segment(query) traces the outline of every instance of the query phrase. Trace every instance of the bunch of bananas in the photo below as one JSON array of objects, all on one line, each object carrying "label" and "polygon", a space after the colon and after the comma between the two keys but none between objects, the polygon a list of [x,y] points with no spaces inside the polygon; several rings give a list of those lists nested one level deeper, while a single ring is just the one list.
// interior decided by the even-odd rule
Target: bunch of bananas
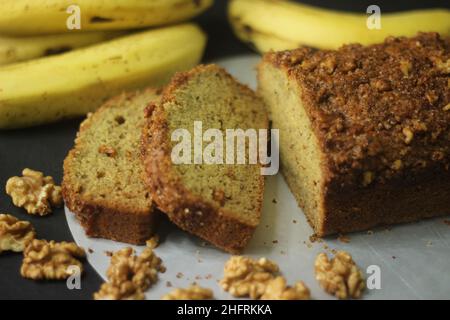
[{"label": "bunch of bananas", "polygon": [[[0,129],[16,128],[35,125],[84,114],[93,110],[110,97],[122,91],[163,84],[176,72],[188,69],[199,63],[206,45],[206,36],[197,25],[189,23],[179,24],[201,13],[212,5],[212,0],[1,0],[0,8]],[[69,20],[78,16],[78,28],[69,28]],[[153,29],[142,30],[148,26]]]},{"label": "bunch of bananas", "polygon": [[272,50],[278,51],[296,48],[300,46],[307,46],[325,49],[336,49],[344,44],[353,43],[369,44],[381,42],[388,36],[412,36],[419,32],[437,32],[444,36],[450,35],[450,11],[445,9],[432,9],[408,11],[393,13],[381,13],[380,28],[368,28],[367,21],[371,14],[346,13],[314,7],[290,1],[276,0],[230,0],[229,7],[229,20],[237,36],[260,52]]}]

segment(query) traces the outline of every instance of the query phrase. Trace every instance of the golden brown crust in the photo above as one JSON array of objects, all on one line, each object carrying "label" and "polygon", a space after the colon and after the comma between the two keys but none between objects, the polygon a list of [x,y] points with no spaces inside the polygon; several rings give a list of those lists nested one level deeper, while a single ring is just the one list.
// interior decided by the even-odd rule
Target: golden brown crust
[{"label": "golden brown crust", "polygon": [[[69,177],[72,176],[74,159],[77,152],[77,145],[69,152],[64,162],[64,175],[62,185],[62,191],[65,202],[70,211],[74,213],[86,232],[87,236],[92,237],[104,238],[132,244],[144,244],[152,235],[159,214],[152,205],[150,210],[142,210],[141,208],[125,206],[120,203],[112,203],[108,200],[98,201],[93,200],[74,189]],[[89,127],[95,123],[94,117],[101,117],[103,112],[107,112],[109,108],[114,108],[120,101],[131,99],[136,96],[138,92],[133,93],[125,93],[110,100],[97,110],[95,114],[90,116],[81,123],[77,137],[84,133]],[[159,89],[155,89],[149,88],[147,92],[153,92],[158,94]]]},{"label": "golden brown crust", "polygon": [[[253,235],[256,225],[250,225],[236,219],[225,213],[224,209],[193,194],[184,187],[180,180],[179,176],[175,173],[171,159],[171,146],[170,135],[164,110],[156,105],[151,105],[146,109],[147,123],[143,130],[141,151],[147,176],[146,180],[151,194],[159,209],[168,215],[169,219],[182,229],[198,236],[210,242],[216,246],[230,253],[240,253]],[[180,73],[175,75],[171,82],[165,89],[162,96],[161,105],[174,100],[174,91],[187,82],[192,76],[212,66],[199,66],[188,72]],[[242,93],[255,95],[248,87],[241,85]],[[262,207],[262,193],[255,211],[260,212]],[[263,191],[264,179],[262,175],[260,181]],[[231,78],[222,68],[222,74]]]}]

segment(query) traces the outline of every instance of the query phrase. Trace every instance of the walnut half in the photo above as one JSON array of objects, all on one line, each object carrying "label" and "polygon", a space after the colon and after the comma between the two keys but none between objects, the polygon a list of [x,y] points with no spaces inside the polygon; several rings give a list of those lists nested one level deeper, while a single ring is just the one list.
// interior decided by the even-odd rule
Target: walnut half
[{"label": "walnut half", "polygon": [[6,193],[10,195],[15,206],[22,207],[30,214],[43,216],[49,214],[52,210],[52,206],[58,207],[62,205],[63,200],[62,199],[61,186],[56,186],[52,177],[48,176],[44,176],[42,172],[36,171],[27,168],[22,171],[22,177],[18,177],[16,176],[9,179],[6,184]]},{"label": "walnut half", "polygon": [[44,279],[51,280],[59,280],[68,278],[71,274],[69,270],[69,266],[76,266],[80,268],[81,272],[83,271],[83,264],[77,259],[85,258],[86,254],[83,248],[79,247],[74,242],[59,242],[34,239],[24,250],[24,257],[20,272],[23,277],[35,280],[40,280]]},{"label": "walnut half", "polygon": [[185,289],[176,289],[162,297],[162,300],[209,300],[213,299],[213,294],[212,290],[195,285],[193,285]]},{"label": "walnut half", "polygon": [[279,276],[271,280],[267,285],[266,290],[264,294],[261,298],[263,300],[310,300],[310,291],[302,281],[297,282],[293,287],[287,286],[285,278]]},{"label": "walnut half", "polygon": [[94,299],[97,300],[144,300],[145,298],[144,293],[130,281],[127,281],[120,284],[114,284],[110,282],[102,284],[99,291],[94,294]]},{"label": "walnut half", "polygon": [[298,282],[293,288],[286,285],[286,279],[278,275],[279,271],[278,265],[271,261],[265,258],[254,260],[248,257],[234,256],[226,263],[224,270],[224,277],[220,283],[223,289],[227,291],[232,295],[236,297],[249,297],[253,299],[266,299],[301,300],[310,298],[309,290],[302,282]]},{"label": "walnut half", "polygon": [[31,240],[32,241],[35,237],[35,232],[33,227],[30,222],[26,221],[20,221],[15,217],[11,215],[7,214],[0,214],[0,253],[3,251],[7,251],[22,252]]},{"label": "walnut half", "polygon": [[220,283],[223,289],[236,297],[244,297],[248,296],[253,299],[259,299],[265,292],[268,282],[273,279],[275,272],[276,274],[279,270],[278,266],[273,262],[265,258],[254,260],[250,258],[241,256],[233,256],[226,262],[224,270],[224,277]]},{"label": "walnut half", "polygon": [[151,248],[145,248],[139,256],[135,256],[135,252],[132,248],[128,247],[116,252],[112,255],[110,265],[107,271],[108,283],[103,284],[99,291],[94,294],[94,299],[99,300],[107,299],[114,300],[143,299],[144,293],[153,283],[157,282],[158,272],[163,272],[164,268],[160,258],[156,256]]},{"label": "walnut half", "polygon": [[324,290],[340,299],[355,298],[360,298],[365,288],[365,283],[362,273],[353,260],[350,254],[344,251],[340,251],[336,253],[335,257],[330,260],[326,254],[322,253],[318,255],[315,261],[315,271],[316,279]]}]

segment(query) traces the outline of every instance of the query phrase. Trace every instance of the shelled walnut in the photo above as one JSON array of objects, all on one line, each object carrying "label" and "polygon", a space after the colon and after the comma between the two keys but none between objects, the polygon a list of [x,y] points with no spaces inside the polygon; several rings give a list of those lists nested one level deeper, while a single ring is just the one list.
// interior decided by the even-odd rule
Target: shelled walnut
[{"label": "shelled walnut", "polygon": [[208,300],[213,299],[213,294],[212,290],[195,285],[193,285],[185,289],[178,288],[167,294],[162,297],[162,300]]},{"label": "shelled walnut", "polygon": [[324,290],[340,299],[355,298],[360,298],[365,288],[365,285],[362,273],[353,260],[350,254],[344,251],[338,251],[335,255],[335,257],[330,260],[326,254],[322,253],[317,256],[315,263],[315,269],[316,279]]},{"label": "shelled walnut", "polygon": [[256,260],[247,257],[237,256],[233,256],[226,264],[224,270],[224,277],[220,283],[223,289],[236,297],[243,297],[248,296],[253,299],[259,299],[265,292],[267,284],[274,278],[274,274],[278,272],[279,270],[278,266],[273,262],[265,258],[263,258]]},{"label": "shelled walnut", "polygon": [[285,278],[279,276],[271,280],[267,285],[266,290],[264,294],[261,298],[263,300],[310,300],[310,291],[302,281],[297,282],[294,286],[287,286]]},{"label": "shelled walnut", "polygon": [[127,281],[116,285],[110,282],[106,283],[103,283],[99,291],[94,294],[94,299],[97,300],[144,300],[145,298],[144,294],[140,288],[139,288],[130,281]]},{"label": "shelled walnut", "polygon": [[253,299],[273,299],[296,300],[304,300],[310,298],[309,289],[300,281],[293,287],[287,286],[285,278],[278,275],[279,271],[278,265],[271,261],[265,258],[261,258],[257,261],[247,257],[237,256],[232,256],[225,265],[224,272],[224,278],[219,282],[223,289],[236,297],[249,297]]},{"label": "shelled walnut", "polygon": [[11,196],[14,206],[22,207],[30,214],[43,216],[49,214],[52,210],[52,206],[57,207],[61,206],[63,201],[62,199],[61,186],[56,186],[52,177],[48,176],[44,176],[42,172],[36,171],[27,168],[22,171],[22,177],[15,176],[9,179],[6,184],[6,193]]},{"label": "shelled walnut", "polygon": [[163,272],[164,268],[162,264],[161,259],[156,256],[151,248],[145,248],[139,256],[135,256],[135,252],[132,248],[128,247],[115,252],[112,256],[110,265],[107,271],[108,283],[102,285],[101,290],[94,295],[94,300],[107,299],[122,300],[139,298],[149,287],[157,281],[158,272]]},{"label": "shelled walnut", "polygon": [[35,280],[40,280],[44,279],[53,280],[59,280],[68,278],[71,274],[69,267],[75,266],[79,268],[82,273],[83,269],[83,264],[77,259],[83,259],[86,255],[84,249],[71,242],[60,242],[41,240],[34,239],[24,250],[24,257],[20,272],[23,277]]},{"label": "shelled walnut", "polygon": [[7,251],[22,252],[31,240],[32,241],[35,237],[35,232],[33,227],[30,222],[26,221],[20,221],[15,217],[11,215],[7,214],[0,214],[0,253],[3,251]]}]

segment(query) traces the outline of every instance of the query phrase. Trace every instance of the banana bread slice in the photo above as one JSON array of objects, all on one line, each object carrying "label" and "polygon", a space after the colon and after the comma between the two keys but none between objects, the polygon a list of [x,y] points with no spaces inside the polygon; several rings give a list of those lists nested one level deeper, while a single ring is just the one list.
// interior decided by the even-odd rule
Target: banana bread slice
[{"label": "banana bread slice", "polygon": [[201,121],[203,131],[210,129],[219,129],[225,138],[226,129],[263,129],[267,129],[268,123],[266,112],[262,102],[252,90],[240,84],[222,69],[214,65],[196,67],[189,72],[177,74],[163,92],[161,103],[148,108],[148,123],[144,126],[142,150],[149,188],[156,205],[179,227],[210,242],[220,248],[233,253],[241,251],[247,244],[259,222],[260,218],[264,188],[264,179],[260,172],[261,166],[257,164],[249,164],[247,151],[245,164],[192,164],[174,164],[171,157],[172,149],[179,142],[172,142],[171,138],[176,129],[186,129],[194,139],[194,121]]},{"label": "banana bread slice", "polygon": [[148,88],[145,92],[125,93],[112,99],[85,120],[81,125],[75,141],[75,146],[69,153],[64,162],[64,174],[62,186],[64,199],[68,208],[75,213],[88,236],[104,238],[134,244],[143,244],[152,234],[157,213],[154,209],[151,197],[143,183],[143,166],[140,157],[140,139],[144,120],[144,110],[147,105],[159,99],[158,90]]},{"label": "banana bread slice", "polygon": [[347,45],[336,51],[317,51],[306,48],[266,54],[259,66],[259,92],[265,100],[274,129],[280,129],[280,151],[282,171],[289,186],[317,234],[321,236],[335,233],[363,230],[379,225],[413,221],[423,218],[450,214],[450,68],[450,40],[440,38],[438,34],[429,33],[410,38],[388,38],[384,43],[365,47],[358,45]]}]

